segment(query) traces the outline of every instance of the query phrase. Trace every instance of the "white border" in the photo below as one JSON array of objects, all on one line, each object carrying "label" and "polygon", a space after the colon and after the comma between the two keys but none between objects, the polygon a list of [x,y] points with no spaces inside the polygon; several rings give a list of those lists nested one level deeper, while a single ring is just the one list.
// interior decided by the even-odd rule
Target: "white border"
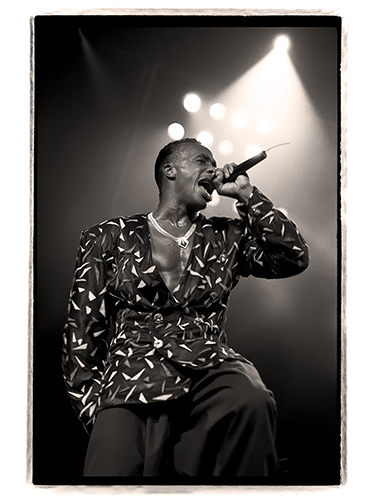
[{"label": "white border", "polygon": [[[346,312],[348,376],[348,484],[338,488],[291,488],[278,493],[279,497],[290,498],[319,494],[329,498],[339,495],[351,498],[355,495],[365,499],[372,497],[374,430],[372,404],[373,358],[374,326],[370,316],[373,307],[372,292],[374,273],[372,262],[373,240],[371,201],[373,196],[374,173],[372,156],[373,70],[371,65],[373,41],[373,7],[368,1],[344,2],[324,2],[324,6],[314,1],[281,2],[283,9],[278,11],[277,2],[256,2],[231,0],[230,5],[239,15],[253,8],[257,14],[305,15],[312,13],[342,15],[348,31],[347,69],[343,76],[347,97],[344,126],[347,131],[347,158],[346,187],[342,203],[348,209],[343,218],[347,229],[347,308]],[[3,333],[1,370],[2,392],[1,442],[7,441],[6,447],[2,446],[1,459],[2,486],[6,498],[42,497],[57,494],[63,497],[82,494],[77,488],[47,489],[36,488],[26,483],[26,385],[29,263],[28,258],[29,213],[29,150],[30,119],[29,115],[30,95],[30,45],[29,18],[42,13],[86,14],[102,6],[102,2],[77,1],[75,8],[63,7],[58,1],[8,4],[3,10],[3,26],[0,34],[2,55],[2,138],[5,144],[1,174],[1,202],[4,239],[1,246],[3,268],[2,291]],[[175,1],[165,1],[159,7],[156,2],[140,2],[135,5],[143,9],[157,8],[160,14],[175,7]],[[218,7],[217,1],[189,1],[189,8],[210,9]],[[276,494],[277,488],[256,492],[247,487],[243,493],[257,497]],[[134,9],[134,2],[116,2],[111,2],[111,7],[119,9]],[[229,493],[227,488],[220,487],[220,491],[206,491],[206,495]],[[103,498],[116,493],[116,487],[111,487],[111,494],[108,490],[96,496]],[[134,488],[134,494],[144,494],[139,488]],[[99,13],[109,13],[108,8]],[[180,2],[179,7],[186,10]]]}]

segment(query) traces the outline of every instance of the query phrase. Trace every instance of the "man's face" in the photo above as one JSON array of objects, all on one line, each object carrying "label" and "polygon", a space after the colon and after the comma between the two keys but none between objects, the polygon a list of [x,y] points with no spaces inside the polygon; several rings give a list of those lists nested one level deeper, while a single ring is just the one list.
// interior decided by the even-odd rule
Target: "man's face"
[{"label": "man's face", "polygon": [[214,189],[212,180],[216,166],[216,162],[210,150],[200,144],[192,143],[182,143],[173,156],[172,162],[176,169],[176,178],[174,184],[175,187],[174,192],[175,196],[179,202],[184,204],[188,208],[196,211],[204,209],[212,199],[212,193]]}]

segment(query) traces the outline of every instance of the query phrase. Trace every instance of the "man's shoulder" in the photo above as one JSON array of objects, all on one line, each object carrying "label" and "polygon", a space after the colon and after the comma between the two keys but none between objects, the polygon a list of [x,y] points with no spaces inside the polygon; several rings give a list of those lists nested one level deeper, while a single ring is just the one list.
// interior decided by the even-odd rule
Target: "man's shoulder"
[{"label": "man's shoulder", "polygon": [[86,236],[90,236],[97,237],[106,234],[115,234],[123,231],[130,230],[134,230],[142,225],[144,225],[147,220],[147,214],[140,213],[129,216],[118,216],[104,220],[98,223],[88,227],[83,230],[82,234]]}]

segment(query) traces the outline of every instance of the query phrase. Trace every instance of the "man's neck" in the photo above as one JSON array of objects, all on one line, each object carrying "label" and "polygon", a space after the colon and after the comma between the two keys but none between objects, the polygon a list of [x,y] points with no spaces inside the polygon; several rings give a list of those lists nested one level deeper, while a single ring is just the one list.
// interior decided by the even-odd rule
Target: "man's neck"
[{"label": "man's neck", "polygon": [[173,199],[161,199],[157,208],[153,213],[155,218],[160,221],[167,221],[173,226],[178,227],[182,227],[189,226],[196,218],[198,214],[197,212],[190,212],[185,205],[177,203],[177,201]]}]

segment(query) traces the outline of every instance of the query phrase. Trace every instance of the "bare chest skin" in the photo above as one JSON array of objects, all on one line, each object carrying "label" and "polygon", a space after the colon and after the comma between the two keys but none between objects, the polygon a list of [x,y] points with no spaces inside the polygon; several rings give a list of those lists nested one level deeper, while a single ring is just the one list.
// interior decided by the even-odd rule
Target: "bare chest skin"
[{"label": "bare chest skin", "polygon": [[161,234],[149,223],[149,227],[151,238],[151,243],[152,257],[153,261],[156,266],[159,273],[171,294],[179,283],[188,261],[192,247],[194,235],[190,236],[188,246],[184,249],[178,246],[176,242],[169,238]]}]

